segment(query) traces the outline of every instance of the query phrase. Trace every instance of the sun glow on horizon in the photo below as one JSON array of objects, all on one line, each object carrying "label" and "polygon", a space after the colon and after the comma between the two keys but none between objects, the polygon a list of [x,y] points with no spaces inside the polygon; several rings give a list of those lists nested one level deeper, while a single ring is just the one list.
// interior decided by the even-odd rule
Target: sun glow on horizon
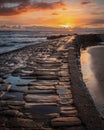
[{"label": "sun glow on horizon", "polygon": [[8,26],[8,30],[13,24],[16,30],[17,28],[17,26],[21,27],[25,25],[34,26],[32,25],[40,26],[51,27],[60,28],[64,28],[70,30],[74,30],[72,29],[76,27],[85,28],[104,28],[104,23],[103,10],[104,6],[102,5],[102,1],[104,0],[99,0],[99,2],[81,2],[80,0],[76,0],[73,2],[72,2],[68,0],[55,0],[51,1],[47,0],[41,1],[43,0],[25,0],[27,1],[21,0],[15,0],[14,2],[9,0],[5,0],[7,1],[1,1],[0,14],[0,26],[2,29]]},{"label": "sun glow on horizon", "polygon": [[70,24],[62,24],[58,26],[61,26],[59,27],[70,29],[74,27]]}]

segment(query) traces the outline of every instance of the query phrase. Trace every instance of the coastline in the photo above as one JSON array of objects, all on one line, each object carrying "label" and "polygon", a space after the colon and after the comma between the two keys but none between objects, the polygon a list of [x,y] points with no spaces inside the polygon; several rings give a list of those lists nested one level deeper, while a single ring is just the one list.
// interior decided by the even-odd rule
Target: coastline
[{"label": "coastline", "polygon": [[[20,69],[24,67],[28,69],[29,67],[26,66],[32,66],[32,68],[35,64],[32,65],[32,61],[34,61],[34,57],[31,57],[31,53],[33,53],[37,58],[38,60],[37,54],[42,52],[43,56],[47,54],[49,51],[49,54],[52,54],[52,57],[58,57],[58,61],[56,62],[55,67],[60,63],[59,61],[60,57],[61,57],[63,61],[63,65],[67,64],[68,61],[68,68],[64,69],[65,70],[64,75],[66,74],[66,71],[68,71],[69,75],[67,76],[65,80],[68,78],[69,78],[68,82],[70,83],[71,80],[71,89],[73,97],[74,103],[73,103],[76,108],[77,108],[78,112],[78,116],[81,120],[81,126],[79,122],[78,126],[74,125],[76,126],[72,125],[69,129],[65,126],[61,128],[59,123],[58,126],[61,130],[69,130],[67,129],[78,130],[86,129],[90,130],[92,129],[96,130],[104,128],[104,122],[99,115],[97,111],[86,87],[84,83],[81,75],[80,66],[80,60],[79,62],[80,56],[80,40],[80,36],[75,36],[77,37],[73,40],[69,42],[68,41],[69,38],[70,40],[70,37],[67,37],[50,41],[48,42],[32,45],[10,52],[8,52],[4,54],[0,54],[1,61],[4,57],[4,62],[1,63],[5,63],[7,59],[12,61],[9,65],[6,64],[6,66],[4,64],[4,68],[7,67],[8,68],[8,72],[7,76],[14,72],[15,69],[19,67],[20,67]],[[69,43],[70,44],[66,44],[65,48],[63,48],[63,44],[66,42]],[[53,121],[52,123],[53,127],[55,125],[57,125],[57,123]],[[52,128],[52,130],[57,130],[57,128]],[[26,62],[21,62],[19,61],[26,60]],[[41,62],[43,65],[43,61],[40,62],[40,59],[39,61],[41,65]],[[16,60],[14,56],[18,56]],[[55,46],[58,50],[57,52],[55,48]],[[17,60],[19,56],[20,59],[18,60]],[[29,57],[30,54],[31,60]],[[21,63],[21,65],[21,66],[18,65]],[[58,78],[57,75],[55,78]],[[4,72],[4,76],[5,78],[5,74]],[[52,78],[54,79],[54,77],[50,77]],[[22,58],[20,58],[21,55]],[[13,64],[12,62],[13,62],[15,63]],[[29,64],[29,65],[26,64],[30,63]],[[35,51],[36,53],[33,52]],[[9,71],[10,69],[10,73]]]},{"label": "coastline", "polygon": [[40,43],[36,43],[26,46],[22,47],[12,50],[6,52],[0,53],[0,56],[3,55],[7,54],[18,51],[25,49],[27,49],[32,46],[38,45],[46,43],[47,42],[42,42]]}]

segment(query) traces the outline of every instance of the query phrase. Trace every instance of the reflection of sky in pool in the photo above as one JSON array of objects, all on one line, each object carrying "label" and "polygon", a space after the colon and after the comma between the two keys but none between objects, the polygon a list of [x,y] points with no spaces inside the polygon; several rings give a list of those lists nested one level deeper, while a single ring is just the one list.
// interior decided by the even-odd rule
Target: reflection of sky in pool
[{"label": "reflection of sky in pool", "polygon": [[104,93],[103,94],[104,90],[104,66],[103,68],[104,64],[104,46],[97,46],[93,47],[88,47],[87,50],[82,51],[81,56],[81,69],[83,74],[83,78],[87,87],[88,87],[88,89],[93,99],[98,110],[103,118],[104,118],[104,95],[103,97]]},{"label": "reflection of sky in pool", "polygon": [[[12,84],[12,88],[18,89],[21,90],[26,90],[29,88],[26,86],[21,86],[23,87],[19,86],[21,87],[15,85],[18,84],[25,84],[30,82],[33,80],[22,79],[19,77],[9,76],[6,80],[6,82],[11,82]],[[12,99],[14,100],[23,100],[23,93],[17,92],[9,92],[8,94],[14,95],[16,97],[14,98]]]},{"label": "reflection of sky in pool", "polygon": [[19,88],[22,89],[26,87],[17,87],[16,84],[26,84],[32,81],[33,80],[27,79],[22,79],[19,77],[9,76],[6,80],[6,82],[11,82],[12,83],[12,87],[17,88]]}]

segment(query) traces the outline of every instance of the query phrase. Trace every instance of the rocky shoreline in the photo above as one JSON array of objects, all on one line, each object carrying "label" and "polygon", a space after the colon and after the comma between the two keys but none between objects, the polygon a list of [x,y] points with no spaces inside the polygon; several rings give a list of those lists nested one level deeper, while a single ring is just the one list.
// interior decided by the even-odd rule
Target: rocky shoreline
[{"label": "rocky shoreline", "polygon": [[[90,46],[91,45],[91,41],[93,40],[89,40],[89,37],[87,37],[87,41],[85,42],[86,44],[82,43],[83,36],[78,36],[75,40],[74,42],[73,40],[72,48],[73,46],[72,50],[69,50],[69,60],[68,60],[70,65],[69,72],[71,76],[72,88],[72,90],[74,101],[79,111],[79,115],[81,119],[82,119],[84,124],[86,127],[86,129],[90,130],[94,129],[95,130],[99,130],[97,129],[102,130],[104,127],[104,122],[102,118],[101,119],[100,115],[96,109],[92,98],[88,91],[88,90],[84,82],[83,81],[83,77],[81,72],[80,57],[80,50],[81,46],[86,47],[86,45],[88,40],[89,42],[89,44],[87,46]],[[92,43],[94,45],[96,45],[96,39],[94,39],[94,41]],[[100,42],[99,39],[98,41]],[[80,45],[79,43],[80,41]]]},{"label": "rocky shoreline", "polygon": [[68,36],[63,38],[52,40],[42,44],[38,44],[27,47],[8,53],[0,55],[0,69],[1,67],[0,76],[0,119],[0,130],[60,130],[83,130],[87,129],[89,130],[93,129],[96,130],[104,128],[104,124],[98,113],[88,92],[83,82],[80,69],[80,60],[79,62],[80,54],[80,47],[79,40],[80,36]]}]

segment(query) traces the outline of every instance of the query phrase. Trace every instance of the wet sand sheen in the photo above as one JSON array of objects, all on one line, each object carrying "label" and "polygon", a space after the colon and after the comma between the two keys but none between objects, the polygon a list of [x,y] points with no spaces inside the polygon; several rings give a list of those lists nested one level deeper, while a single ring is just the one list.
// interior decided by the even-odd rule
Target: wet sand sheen
[{"label": "wet sand sheen", "polygon": [[87,87],[88,87],[88,89],[93,99],[98,110],[103,118],[104,118],[104,46],[96,46],[92,47],[88,47],[86,50],[82,51],[81,56],[81,67],[83,75],[83,78]]}]

